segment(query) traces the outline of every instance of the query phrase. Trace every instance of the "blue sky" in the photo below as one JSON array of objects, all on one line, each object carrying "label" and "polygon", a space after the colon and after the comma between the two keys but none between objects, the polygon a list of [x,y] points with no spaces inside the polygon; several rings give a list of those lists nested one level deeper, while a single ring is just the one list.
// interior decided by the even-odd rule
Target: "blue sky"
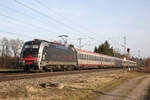
[{"label": "blue sky", "polygon": [[58,35],[65,34],[69,36],[69,42],[75,44],[77,47],[77,40],[74,40],[80,37],[85,39],[82,40],[83,48],[90,51],[93,51],[94,47],[100,44],[106,40],[108,40],[113,47],[119,51],[123,52],[123,47],[120,46],[124,43],[122,37],[125,36],[127,37],[127,47],[131,48],[131,55],[137,56],[137,51],[140,50],[141,52],[141,57],[146,57],[150,56],[150,45],[149,47],[150,41],[150,1],[148,0],[38,0],[40,4],[35,0],[16,0],[41,12],[42,14],[38,13],[19,4],[15,2],[15,0],[0,0],[0,37],[17,38],[23,39],[25,41],[30,40],[34,38],[39,38],[48,40],[52,40],[57,39]]}]

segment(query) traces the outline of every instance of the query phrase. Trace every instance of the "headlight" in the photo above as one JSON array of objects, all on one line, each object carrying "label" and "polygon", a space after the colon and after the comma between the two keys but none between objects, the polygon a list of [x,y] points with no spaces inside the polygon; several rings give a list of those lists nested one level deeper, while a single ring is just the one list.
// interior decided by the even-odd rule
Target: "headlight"
[{"label": "headlight", "polygon": [[20,62],[23,64],[25,64],[25,60],[24,60]]}]

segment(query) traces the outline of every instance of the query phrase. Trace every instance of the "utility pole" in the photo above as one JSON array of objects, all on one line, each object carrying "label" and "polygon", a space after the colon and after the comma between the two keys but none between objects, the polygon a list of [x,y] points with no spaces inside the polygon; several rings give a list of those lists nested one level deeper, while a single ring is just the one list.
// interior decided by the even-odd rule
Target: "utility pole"
[{"label": "utility pole", "polygon": [[82,46],[81,43],[83,39],[84,38],[78,38],[79,42],[79,48],[80,50]]},{"label": "utility pole", "polygon": [[124,46],[123,44],[124,50],[124,55],[126,55],[126,36],[123,37],[124,41]]},{"label": "utility pole", "polygon": [[140,58],[140,50],[138,50],[138,58]]},{"label": "utility pole", "polygon": [[85,38],[79,37],[81,38],[71,39],[72,40],[77,40],[78,44],[77,46],[80,50],[84,45],[87,45],[85,46],[89,45],[88,42],[88,41],[85,43],[87,44],[84,43],[83,45],[82,40],[86,39],[89,40],[90,39],[94,39],[92,38]]}]

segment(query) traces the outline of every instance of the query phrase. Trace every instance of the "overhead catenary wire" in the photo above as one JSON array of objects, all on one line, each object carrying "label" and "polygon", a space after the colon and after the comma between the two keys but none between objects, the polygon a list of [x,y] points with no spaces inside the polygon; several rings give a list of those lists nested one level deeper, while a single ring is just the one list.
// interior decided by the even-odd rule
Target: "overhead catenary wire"
[{"label": "overhead catenary wire", "polygon": [[[88,39],[91,39],[91,37],[93,37],[93,36],[95,33],[90,31],[90,32],[88,28],[86,28],[76,23],[73,22],[71,19],[69,19],[68,17],[63,16],[62,14],[57,13],[43,3],[43,2],[40,1],[40,0],[34,0],[38,4],[47,9],[49,12],[51,12],[57,16],[59,16],[59,18],[63,19],[63,21],[68,21],[70,23],[76,24],[79,28],[83,30],[86,30],[86,32],[87,34],[84,34],[84,35],[87,35]],[[84,43],[87,46],[91,45],[90,41],[87,41],[86,43]],[[77,39],[74,40],[78,40],[79,44],[80,44],[80,41],[82,41],[80,40],[81,37]],[[79,45],[79,46],[76,46],[80,48],[84,46]],[[88,45],[87,45],[87,42],[88,42]],[[85,32],[82,32],[85,33]],[[93,39],[93,38],[92,38]]]},{"label": "overhead catenary wire", "polygon": [[40,11],[25,4],[16,0],[14,0],[17,4],[22,5],[22,6],[31,10],[49,19],[57,23],[58,24],[60,24],[68,29],[70,29],[70,30],[78,32],[82,34],[82,32],[78,30],[76,30],[72,27],[60,21],[59,21],[55,18],[44,13]]},{"label": "overhead catenary wire", "polygon": [[[1,16],[5,17],[4,17],[20,23],[22,23],[26,25],[26,24],[29,25],[29,24],[27,24],[26,22],[25,23],[23,23],[23,21],[20,22],[20,21],[17,20],[16,18],[12,18],[12,17],[3,14]],[[33,18],[33,21],[35,18],[32,16],[24,13],[21,13],[21,15],[22,15],[26,17],[26,16],[29,16],[30,18]],[[32,26],[34,29],[37,29],[38,28],[38,30],[43,28],[43,27],[39,26],[39,24],[38,24],[38,27],[35,26],[33,26],[34,24],[32,24]],[[54,33],[60,34],[58,32],[53,31],[45,27],[44,27],[44,30],[48,29],[47,31],[49,32],[53,32]],[[7,6],[1,5],[0,7],[2,7],[2,8],[5,7],[5,9],[12,10],[10,7],[6,7]],[[15,13],[20,14],[20,12],[18,10],[13,10]],[[43,35],[42,33],[38,33],[37,31],[36,34]],[[43,21],[40,21],[41,23],[45,23]],[[26,32],[27,30],[23,29],[23,31],[25,30]],[[10,20],[9,23],[12,23]],[[15,23],[15,24],[18,24],[18,23]],[[39,22],[39,20],[38,21]],[[14,23],[13,24],[14,25]],[[7,16],[7,17],[6,16]],[[8,18],[9,17],[9,18]],[[7,20],[8,21],[8,20]],[[30,24],[31,25],[31,24]],[[31,27],[30,27],[31,28]]]},{"label": "overhead catenary wire", "polygon": [[[29,17],[33,19],[31,20],[36,20],[36,18],[28,14],[23,13],[17,10],[13,9],[9,7],[3,6],[5,5],[0,5],[0,7],[5,7],[5,9],[12,10],[16,13],[22,15],[26,17]],[[37,21],[43,24],[47,24],[43,21],[41,21],[37,19]],[[55,32],[55,33],[59,34],[56,32]],[[45,26],[44,25],[44,27],[45,27]],[[53,32],[54,32],[54,31],[53,30]]]},{"label": "overhead catenary wire", "polygon": [[[33,26],[33,24],[30,24],[30,26]],[[38,26],[35,27],[38,28],[40,26],[36,27]],[[25,23],[24,22],[24,24],[25,24]]]},{"label": "overhead catenary wire", "polygon": [[[61,14],[55,12],[44,4],[44,3],[39,0],[34,0],[35,2],[49,10],[51,12],[52,12],[65,20],[66,20],[70,23],[72,23],[78,25],[80,29],[88,31],[86,32],[90,34],[92,34],[89,36],[93,35],[95,33],[90,31],[89,30],[89,29],[82,26],[76,23],[75,23],[70,19],[66,17]],[[83,31],[83,33],[84,33],[84,32]],[[88,35],[88,34],[87,33],[87,35]]]},{"label": "overhead catenary wire", "polygon": [[[54,13],[58,15],[64,19],[70,21],[68,22],[73,22],[71,20],[67,18],[60,14],[56,13],[48,7],[43,4],[45,3],[43,3],[39,0],[34,0],[35,2],[44,7],[48,9],[49,11]],[[78,38],[74,40],[78,40],[79,42],[79,46],[78,46],[81,50],[81,47],[84,47],[82,46],[81,45],[81,40],[84,39],[88,39],[86,38]],[[90,31],[89,33],[91,33]],[[80,25],[80,27],[81,27],[81,26]],[[87,29],[86,28],[86,30],[87,30]],[[86,42],[86,44],[87,44],[87,43]]]},{"label": "overhead catenary wire", "polygon": [[[10,35],[11,36],[13,35],[17,37],[19,36],[19,38],[24,39],[24,37],[27,39],[35,39],[35,37],[23,34],[19,34],[18,32],[12,32],[1,29],[0,28],[0,33],[5,33]],[[44,39],[40,37],[40,38],[37,39],[46,40]],[[13,37],[11,37],[11,38],[12,38]]]},{"label": "overhead catenary wire", "polygon": [[[64,16],[61,14],[57,13],[45,5],[44,6],[44,2],[43,4],[40,0],[33,0],[36,2],[40,5],[46,8],[51,12],[52,12],[62,18],[68,21],[69,22],[74,23],[72,24],[77,24],[77,23],[75,23],[70,19],[69,18]],[[79,27],[80,29],[82,27],[83,30],[83,27],[80,25],[78,23]],[[88,28],[84,29],[87,30],[87,29]],[[90,33],[92,33],[91,31]]]},{"label": "overhead catenary wire", "polygon": [[11,32],[0,29],[0,33],[6,33],[12,35],[18,36],[19,35],[21,37],[33,38],[34,37],[29,37],[31,36],[19,34],[15,32]]},{"label": "overhead catenary wire", "polygon": [[2,16],[11,20],[15,20],[17,22],[27,25],[29,25],[37,29],[42,28],[47,31],[50,32],[58,34],[60,33],[57,33],[46,28],[38,26],[39,25],[35,25],[30,23],[26,23],[13,17],[8,16],[1,13],[0,12],[0,16]]}]

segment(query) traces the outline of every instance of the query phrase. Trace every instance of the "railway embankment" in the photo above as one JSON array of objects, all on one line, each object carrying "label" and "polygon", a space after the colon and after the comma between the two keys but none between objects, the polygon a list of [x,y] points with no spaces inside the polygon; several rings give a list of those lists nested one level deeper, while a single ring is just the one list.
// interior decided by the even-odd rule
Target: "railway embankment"
[{"label": "railway embankment", "polygon": [[[130,80],[138,77],[146,77],[147,74],[135,72],[128,72],[121,70],[114,70],[112,71],[105,71],[101,72],[85,73],[68,75],[54,76],[50,77],[46,77],[30,79],[26,79],[16,80],[10,81],[0,82],[0,99],[8,99],[15,100],[17,99],[22,100],[26,99],[35,100],[93,100],[100,96],[106,95],[105,94],[105,93],[113,89]],[[140,81],[142,82],[144,79],[142,78]],[[138,80],[137,84],[140,83]]]}]

